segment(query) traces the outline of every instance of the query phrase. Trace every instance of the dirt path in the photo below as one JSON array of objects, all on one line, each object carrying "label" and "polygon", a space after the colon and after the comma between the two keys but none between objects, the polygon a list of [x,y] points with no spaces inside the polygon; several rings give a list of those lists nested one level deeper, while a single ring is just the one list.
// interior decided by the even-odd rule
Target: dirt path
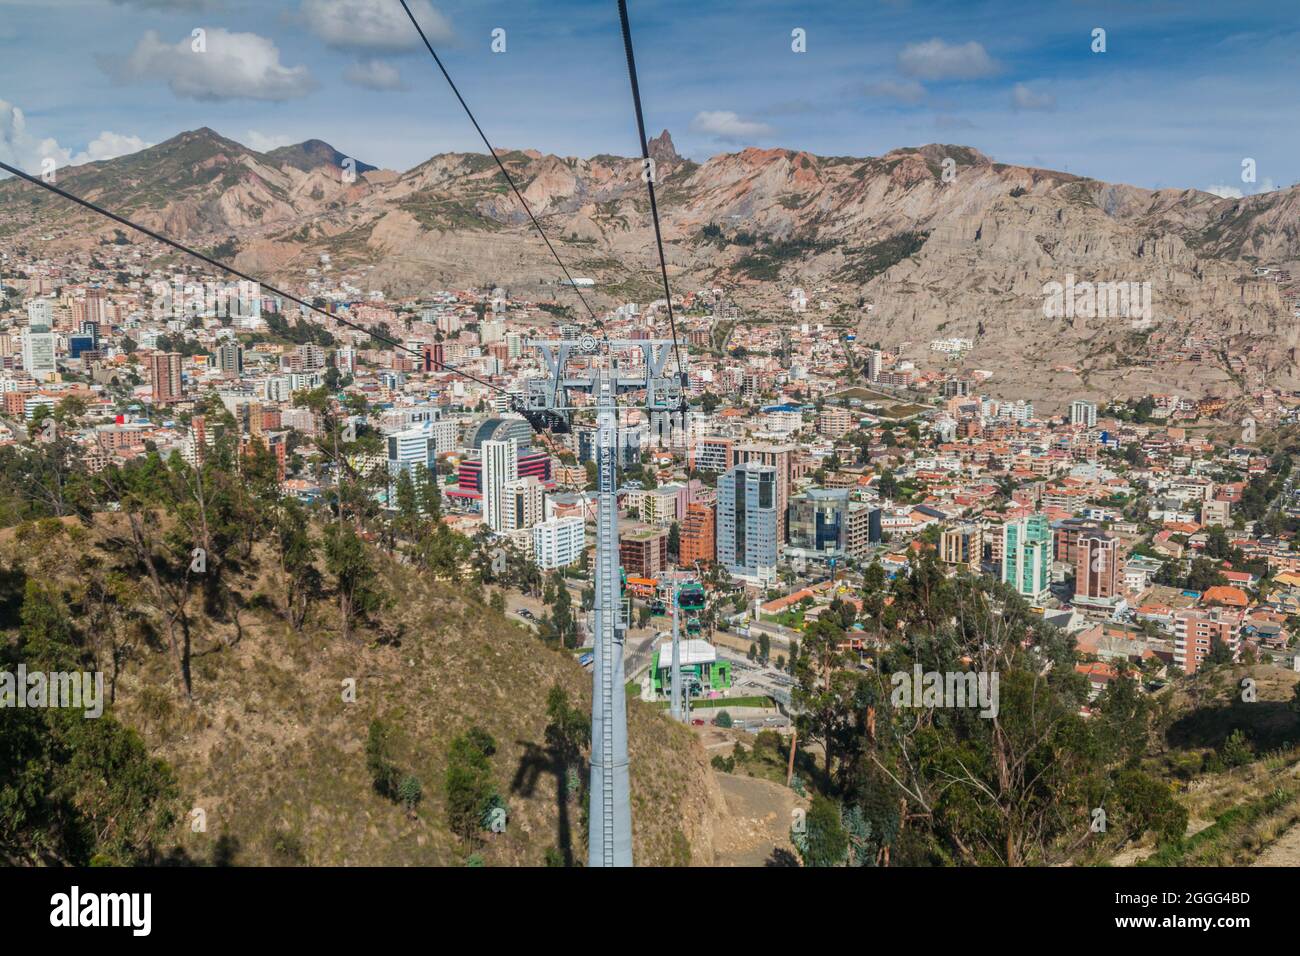
[{"label": "dirt path", "polygon": [[1300,866],[1300,824],[1290,828],[1276,841],[1264,850],[1250,865],[1257,867],[1293,867]]},{"label": "dirt path", "polygon": [[715,840],[716,866],[765,866],[775,850],[783,850],[794,857],[794,850],[788,839],[794,807],[806,807],[808,802],[783,785],[751,777],[714,772],[727,804],[728,816],[719,822]]}]

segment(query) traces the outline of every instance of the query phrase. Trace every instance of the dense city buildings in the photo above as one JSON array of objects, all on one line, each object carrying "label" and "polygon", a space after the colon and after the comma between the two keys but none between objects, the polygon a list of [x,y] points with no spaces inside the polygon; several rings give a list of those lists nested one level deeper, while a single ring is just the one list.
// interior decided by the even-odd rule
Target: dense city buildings
[{"label": "dense city buildings", "polygon": [[[1146,625],[1172,667],[1198,667],[1213,631],[1233,650],[1267,647],[1274,616],[1300,612],[1300,579],[1263,600],[1257,589],[1261,567],[1274,576],[1300,572],[1288,542],[1265,533],[1255,491],[1271,462],[1248,443],[1215,444],[1182,425],[1221,406],[1153,394],[1146,422],[1134,420],[1133,405],[1065,395],[1052,417],[1024,398],[989,391],[988,374],[959,364],[970,349],[959,339],[924,342],[907,354],[898,346],[863,347],[810,319],[824,293],[804,288],[805,310],[787,327],[735,326],[732,356],[708,351],[710,323],[734,310],[721,293],[700,293],[680,302],[681,337],[692,347],[686,414],[656,419],[630,408],[617,431],[620,564],[641,590],[679,574],[711,575],[750,598],[777,602],[824,576],[855,588],[874,565],[892,582],[931,558],[949,575],[992,574],[1069,627]],[[241,290],[246,306],[221,317],[192,302],[185,321],[151,315],[144,293],[157,281],[170,288],[201,284],[119,264],[107,273],[68,263],[57,277],[30,265],[4,282],[22,293],[0,316],[0,403],[14,426],[41,419],[70,398],[86,411],[65,423],[88,468],[99,469],[157,451],[199,465],[225,429],[234,427],[245,456],[260,447],[272,453],[278,475],[305,503],[329,499],[335,434],[346,447],[347,473],[372,479],[377,509],[393,509],[400,475],[431,475],[447,523],[523,551],[546,572],[578,563],[594,532],[595,429],[589,410],[578,408],[571,431],[541,435],[512,405],[542,369],[526,343],[552,320],[548,312],[501,289],[447,291],[404,302],[351,292],[359,277],[318,277],[310,291],[363,328],[404,328],[415,357],[376,347],[366,333],[324,320],[298,342],[282,336],[302,314],[274,297]],[[664,334],[665,311],[662,302],[624,306],[610,314],[611,333],[630,338]],[[1279,424],[1300,420],[1300,400],[1266,389],[1254,399],[1249,420]],[[1219,577],[1171,590],[1163,581],[1185,582],[1196,561],[1212,561]],[[921,370],[925,353],[952,364],[939,372]]]}]

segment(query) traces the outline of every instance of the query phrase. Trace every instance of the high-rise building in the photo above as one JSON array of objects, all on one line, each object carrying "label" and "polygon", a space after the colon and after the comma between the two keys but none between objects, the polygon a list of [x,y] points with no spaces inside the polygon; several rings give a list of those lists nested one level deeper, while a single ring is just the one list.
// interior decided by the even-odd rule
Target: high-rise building
[{"label": "high-rise building", "polygon": [[467,443],[474,450],[480,450],[483,444],[488,441],[502,442],[513,438],[520,449],[528,449],[531,445],[533,433],[531,427],[523,417],[500,418],[495,416],[484,421],[475,428]]},{"label": "high-rise building", "polygon": [[1235,660],[1238,656],[1240,644],[1239,631],[1244,616],[1242,611],[1219,607],[1200,609],[1193,608],[1178,610],[1173,613],[1174,625],[1174,662],[1189,674],[1195,673],[1201,664],[1211,652],[1215,639],[1227,647]]},{"label": "high-rise building", "polygon": [[1096,403],[1084,400],[1074,400],[1070,406],[1070,420],[1072,425],[1083,425],[1089,428],[1095,427],[1096,423],[1097,408]]},{"label": "high-rise building", "polygon": [[425,429],[417,427],[387,435],[387,447],[388,467],[390,474],[395,475],[402,471],[413,472],[416,466],[423,466],[428,470],[432,465],[432,456],[430,450],[430,435]]},{"label": "high-rise building", "polygon": [[864,372],[868,381],[875,381],[879,380],[883,367],[883,355],[880,349],[869,349],[867,352]]},{"label": "high-rise building", "polygon": [[98,356],[96,349],[95,336],[87,333],[75,333],[68,336],[68,355],[70,359],[79,359],[90,356]]},{"label": "high-rise building", "polygon": [[1013,586],[1019,594],[1032,603],[1044,602],[1050,593],[1050,571],[1052,560],[1052,540],[1051,529],[1045,516],[1036,514],[1007,522],[1003,528],[1003,581]]},{"label": "high-rise building", "polygon": [[715,547],[716,527],[714,505],[696,502],[689,505],[680,526],[679,564],[684,567],[692,567],[697,562],[708,564],[714,562],[716,551]]},{"label": "high-rise building", "polygon": [[759,583],[769,584],[775,581],[778,556],[778,475],[776,466],[768,464],[740,463],[728,470],[718,481],[717,538],[717,560],[734,576]]},{"label": "high-rise building", "polygon": [[648,524],[667,527],[679,521],[678,509],[681,486],[669,486],[644,491],[641,495],[641,519]]},{"label": "high-rise building", "polygon": [[435,456],[452,452],[457,448],[459,436],[459,426],[457,422],[450,419],[428,422],[423,427],[427,428],[430,434],[432,453]]},{"label": "high-rise building", "polygon": [[1077,554],[1079,543],[1083,536],[1101,531],[1099,522],[1081,518],[1066,518],[1054,523],[1054,560],[1073,566],[1077,563]]},{"label": "high-rise building", "polygon": [[92,322],[97,325],[104,325],[109,323],[108,308],[110,304],[105,290],[99,287],[93,287],[88,289],[84,298],[73,302],[73,318],[75,327],[79,327],[86,322]]},{"label": "high-rise building", "polygon": [[39,382],[46,381],[54,375],[57,369],[55,355],[55,337],[49,326],[30,325],[23,331],[22,348],[23,369]]},{"label": "high-rise building", "polygon": [[174,403],[183,399],[182,356],[178,353],[167,353],[155,352],[149,356],[149,367],[153,401],[160,405]]},{"label": "high-rise building", "polygon": [[882,538],[882,509],[860,502],[850,502],[846,525],[846,540],[845,547],[849,557],[862,558],[871,552],[871,545],[880,543]]},{"label": "high-rise building", "polygon": [[206,416],[200,414],[192,417],[189,429],[182,446],[182,458],[193,467],[198,467],[205,461],[207,450],[213,445],[213,436],[206,428]]},{"label": "high-rise building", "polygon": [[481,443],[482,516],[484,521],[493,531],[500,532],[506,530],[504,513],[506,485],[518,478],[518,442],[512,437],[503,441],[487,440]]},{"label": "high-rise building", "polygon": [[788,519],[789,537],[788,553],[794,557],[821,561],[840,560],[846,555],[849,505],[849,490],[815,488],[790,498]]},{"label": "high-rise building", "polygon": [[702,436],[692,440],[689,448],[688,459],[688,466],[696,471],[722,473],[732,465],[732,450],[735,443],[730,438],[710,436]]},{"label": "high-rise building", "polygon": [[35,298],[27,302],[28,327],[38,327],[46,331],[50,330],[53,325],[53,301],[47,298]]},{"label": "high-rise building", "polygon": [[1123,581],[1119,542],[1114,536],[1104,531],[1091,531],[1081,534],[1075,549],[1075,598],[1108,600],[1118,596]]},{"label": "high-rise building", "polygon": [[[624,426],[619,428],[616,439],[617,447],[617,463],[620,467],[637,465],[641,458],[641,449],[646,440],[646,430],[638,426]],[[595,428],[579,428],[577,432],[577,459],[579,463],[593,462],[597,461],[596,432]]]},{"label": "high-rise building", "polygon": [[846,407],[835,405],[826,405],[818,415],[817,420],[817,429],[819,434],[834,439],[840,438],[854,429],[857,424],[857,418]]},{"label": "high-rise building", "polygon": [[567,516],[539,522],[532,527],[534,559],[540,570],[547,571],[566,567],[579,561],[585,546],[585,525],[581,516]]},{"label": "high-rise building", "polygon": [[983,531],[978,525],[968,524],[944,530],[940,537],[940,560],[947,564],[978,568],[981,562],[983,549]]},{"label": "high-rise building", "polygon": [[507,482],[502,492],[503,510],[502,519],[503,531],[514,531],[530,529],[542,519],[544,506],[544,488],[538,477],[529,475]]},{"label": "high-rise building", "polygon": [[243,347],[237,342],[229,342],[224,342],[218,347],[216,355],[216,363],[218,368],[223,375],[238,377],[243,371]]},{"label": "high-rise building", "polygon": [[[484,477],[485,467],[484,458],[470,458],[462,461],[458,470],[458,487],[461,494],[476,498],[481,498],[485,488]],[[552,481],[551,465],[552,457],[543,452],[530,452],[517,454],[514,477],[534,475],[544,483]]]},{"label": "high-rise building", "polygon": [[777,522],[777,542],[778,552],[787,539],[787,513],[790,492],[795,476],[795,465],[798,446],[793,444],[744,444],[734,447],[732,465],[748,463],[773,466],[775,471]]},{"label": "high-rise building", "polygon": [[306,372],[323,370],[326,366],[327,356],[325,350],[317,344],[309,342],[298,345],[295,351],[296,364],[300,363],[300,370]]},{"label": "high-rise building", "polygon": [[667,549],[668,533],[667,529],[639,528],[624,532],[619,539],[620,564],[627,575],[647,578],[656,576],[668,567],[668,554]]},{"label": "high-rise building", "polygon": [[423,345],[423,371],[428,372],[444,372],[446,362],[445,347],[441,341]]}]

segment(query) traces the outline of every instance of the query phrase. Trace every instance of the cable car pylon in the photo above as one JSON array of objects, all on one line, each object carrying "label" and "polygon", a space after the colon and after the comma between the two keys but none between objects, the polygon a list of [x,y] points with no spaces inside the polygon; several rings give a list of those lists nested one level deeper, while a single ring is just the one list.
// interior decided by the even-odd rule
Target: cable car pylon
[{"label": "cable car pylon", "polygon": [[[617,488],[619,394],[644,392],[644,407],[650,414],[676,408],[682,399],[679,375],[669,375],[667,365],[674,346],[673,340],[601,340],[586,334],[579,339],[529,341],[528,346],[537,349],[547,377],[530,379],[523,403],[527,413],[568,423],[574,409],[568,398],[570,391],[586,392],[596,400],[597,509],[596,568],[593,638],[593,691],[588,866],[629,866],[633,864],[624,657],[624,644],[630,616],[619,566]],[[620,363],[618,357],[639,354],[639,361]]]}]

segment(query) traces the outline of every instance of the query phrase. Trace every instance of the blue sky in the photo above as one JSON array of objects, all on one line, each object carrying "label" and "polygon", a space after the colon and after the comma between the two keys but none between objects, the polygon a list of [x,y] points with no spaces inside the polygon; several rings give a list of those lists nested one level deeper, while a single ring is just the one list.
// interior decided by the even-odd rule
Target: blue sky
[{"label": "blue sky", "polygon": [[[998,161],[1043,166],[1146,187],[1210,188],[1247,194],[1300,181],[1300,5],[1173,0],[824,0],[815,4],[767,0],[630,0],[648,132],[669,128],[680,152],[698,160],[748,145],[798,148],[825,155],[878,155],[895,147],[937,142],[975,146]],[[367,162],[403,170],[442,150],[482,148],[395,0],[0,0],[0,158],[32,168],[47,154],[62,162],[103,158],[204,125],[258,149],[318,137]],[[572,155],[635,154],[636,136],[614,0],[412,0],[412,5],[494,144]],[[208,48],[200,55],[190,49],[193,29],[204,28]],[[1242,160],[1255,159],[1256,182],[1241,182]],[[793,53],[791,31],[806,31],[806,53]],[[505,29],[506,52],[490,50],[495,28]],[[1105,29],[1105,53],[1090,50],[1097,27]]]}]

